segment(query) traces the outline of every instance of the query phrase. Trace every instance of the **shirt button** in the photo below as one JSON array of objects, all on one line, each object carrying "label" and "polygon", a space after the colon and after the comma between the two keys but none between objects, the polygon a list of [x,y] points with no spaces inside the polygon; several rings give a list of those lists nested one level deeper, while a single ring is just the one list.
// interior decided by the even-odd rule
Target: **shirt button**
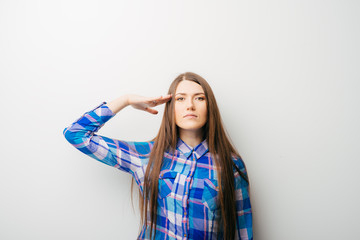
[{"label": "shirt button", "polygon": [[187,214],[187,212],[184,212],[185,217]]},{"label": "shirt button", "polygon": [[184,238],[185,237],[188,235],[184,234]]},{"label": "shirt button", "polygon": [[185,193],[186,194],[188,194],[187,190]]}]

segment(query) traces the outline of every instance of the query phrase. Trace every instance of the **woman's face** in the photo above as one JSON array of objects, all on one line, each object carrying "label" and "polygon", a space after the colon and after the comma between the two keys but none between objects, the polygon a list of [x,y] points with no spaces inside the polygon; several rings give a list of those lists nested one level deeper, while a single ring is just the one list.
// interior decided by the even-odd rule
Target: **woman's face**
[{"label": "woman's face", "polygon": [[176,89],[174,99],[175,97],[175,122],[181,132],[185,130],[199,132],[204,125],[207,121],[207,105],[205,95],[203,90],[201,86],[193,81],[183,80],[178,85]]}]

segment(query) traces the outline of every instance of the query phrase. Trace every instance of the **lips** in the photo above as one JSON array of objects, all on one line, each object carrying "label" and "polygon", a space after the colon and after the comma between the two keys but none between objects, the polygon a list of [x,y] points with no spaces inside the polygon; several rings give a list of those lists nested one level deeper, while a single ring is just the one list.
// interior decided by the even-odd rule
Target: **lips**
[{"label": "lips", "polygon": [[197,115],[193,114],[186,114],[184,117],[184,118],[189,117],[197,117]]}]

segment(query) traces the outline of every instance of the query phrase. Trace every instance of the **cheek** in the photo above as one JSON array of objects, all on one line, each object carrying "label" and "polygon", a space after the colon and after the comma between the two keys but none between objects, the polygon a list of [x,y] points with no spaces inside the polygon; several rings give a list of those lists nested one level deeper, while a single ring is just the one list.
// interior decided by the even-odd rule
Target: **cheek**
[{"label": "cheek", "polygon": [[178,108],[175,104],[174,108],[175,118],[176,121],[179,121],[181,114],[181,110],[180,112],[179,106]]},{"label": "cheek", "polygon": [[206,119],[207,117],[207,115],[208,113],[206,105],[202,108],[202,114]]}]

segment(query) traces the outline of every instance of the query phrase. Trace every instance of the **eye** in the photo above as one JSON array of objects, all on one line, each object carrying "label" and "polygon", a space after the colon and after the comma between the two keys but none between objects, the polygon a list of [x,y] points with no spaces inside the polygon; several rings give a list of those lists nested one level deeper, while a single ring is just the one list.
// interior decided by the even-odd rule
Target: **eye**
[{"label": "eye", "polygon": [[182,100],[185,98],[181,97],[179,97],[175,100],[179,100],[177,101]]},{"label": "eye", "polygon": [[199,99],[201,101],[205,100],[205,97],[199,97],[196,99]]}]

